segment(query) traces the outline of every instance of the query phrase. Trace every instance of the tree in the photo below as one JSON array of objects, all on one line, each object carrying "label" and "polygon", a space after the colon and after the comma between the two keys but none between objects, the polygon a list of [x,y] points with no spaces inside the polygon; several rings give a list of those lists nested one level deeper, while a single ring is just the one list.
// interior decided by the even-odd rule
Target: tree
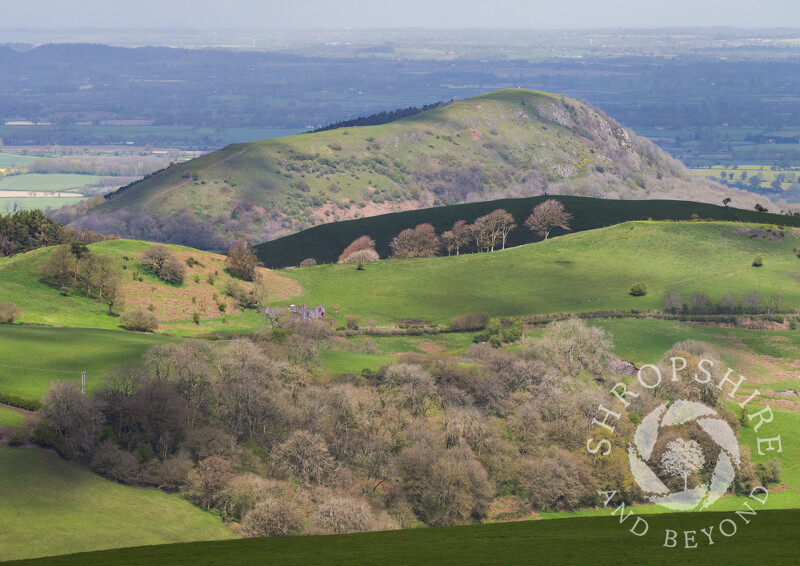
[{"label": "tree", "polygon": [[683,307],[683,303],[682,298],[680,294],[675,292],[667,294],[664,298],[664,306],[666,311],[673,313],[677,313],[681,311]]},{"label": "tree", "polygon": [[40,270],[40,276],[46,281],[60,287],[69,287],[76,282],[78,266],[78,261],[68,245],[60,245],[53,250],[48,259],[42,266]]},{"label": "tree", "polygon": [[560,201],[553,199],[549,199],[536,206],[529,217],[524,221],[527,227],[543,236],[545,240],[548,238],[549,234],[553,228],[559,227],[565,230],[570,230],[569,224],[573,218],[571,214],[567,212],[564,206]]},{"label": "tree", "polygon": [[457,220],[451,229],[442,234],[441,239],[449,255],[454,251],[456,255],[460,255],[460,249],[468,245],[473,240],[472,227],[464,220]]},{"label": "tree", "polygon": [[127,312],[121,315],[119,319],[121,325],[128,330],[143,332],[151,332],[158,328],[159,324],[157,319],[153,314],[138,308],[137,310]]},{"label": "tree", "polygon": [[436,234],[435,229],[430,223],[424,223],[417,226],[413,229],[405,229],[396,237],[392,241],[390,245],[393,253],[392,258],[397,259],[401,259],[423,257],[434,257],[438,252],[441,246],[441,242]]},{"label": "tree", "polygon": [[16,304],[12,303],[0,303],[0,324],[13,324],[14,320],[22,316],[22,312]]},{"label": "tree", "polygon": [[167,283],[182,284],[186,272],[186,268],[185,264],[176,258],[166,246],[158,244],[150,247],[140,256],[139,260],[143,267]]},{"label": "tree", "polygon": [[680,438],[667,444],[666,450],[661,459],[663,470],[670,475],[682,477],[684,481],[684,491],[688,490],[688,477],[698,472],[706,461],[700,446],[695,440],[686,441]]},{"label": "tree", "polygon": [[367,235],[356,238],[356,239],[344,249],[338,259],[338,263],[354,263],[352,262],[346,261],[349,256],[355,252],[365,250],[372,250],[376,256],[378,255],[375,249],[375,241]]},{"label": "tree", "polygon": [[493,251],[499,244],[504,249],[508,234],[512,230],[516,227],[513,216],[503,209],[496,209],[490,213],[475,220],[472,226],[472,234],[479,249],[486,251]]},{"label": "tree", "polygon": [[230,273],[235,276],[248,281],[254,281],[257,277],[256,269],[259,264],[258,258],[247,240],[243,238],[228,248],[227,254],[226,265]]},{"label": "tree", "polygon": [[762,267],[764,262],[764,255],[760,253],[757,253],[754,257],[752,264],[753,267]]},{"label": "tree", "polygon": [[727,208],[731,202],[731,198],[727,198],[727,197],[722,201],[726,209]]}]

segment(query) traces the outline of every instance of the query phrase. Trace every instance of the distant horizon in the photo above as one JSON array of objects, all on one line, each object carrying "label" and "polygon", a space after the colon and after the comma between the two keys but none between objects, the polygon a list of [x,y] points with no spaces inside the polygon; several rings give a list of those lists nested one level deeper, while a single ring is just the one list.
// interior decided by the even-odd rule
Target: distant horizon
[{"label": "distant horizon", "polygon": [[649,0],[564,0],[556,4],[546,0],[530,0],[523,4],[515,0],[499,0],[489,3],[479,0],[407,0],[401,3],[394,0],[341,0],[336,3],[320,0],[289,3],[264,2],[260,0],[235,0],[225,3],[208,0],[141,0],[135,3],[111,3],[106,0],[29,0],[4,6],[3,21],[11,29],[103,29],[276,30],[302,30],[451,29],[568,30],[601,29],[653,29],[699,27],[736,27],[746,29],[781,28],[787,22],[800,22],[800,5],[794,0],[762,0],[756,9],[746,0],[673,0],[669,3]]}]

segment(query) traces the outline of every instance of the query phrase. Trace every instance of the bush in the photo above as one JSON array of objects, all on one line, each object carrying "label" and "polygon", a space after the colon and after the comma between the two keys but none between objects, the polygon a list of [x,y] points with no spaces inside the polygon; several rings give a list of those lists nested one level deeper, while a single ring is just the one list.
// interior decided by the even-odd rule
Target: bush
[{"label": "bush", "polygon": [[258,258],[251,247],[248,241],[244,239],[240,239],[233,245],[229,247],[227,253],[226,266],[228,270],[233,276],[249,281],[255,281],[257,277],[256,269],[259,264]]},{"label": "bush", "polygon": [[307,258],[302,261],[301,261],[299,266],[302,268],[316,266],[317,264],[316,260],[313,258]]},{"label": "bush", "polygon": [[484,329],[488,321],[488,315],[485,313],[469,313],[452,318],[449,325],[451,331],[475,331]]},{"label": "bush", "polygon": [[277,497],[267,497],[257,502],[252,509],[245,514],[242,520],[242,527],[246,533],[252,536],[285,536],[300,533],[303,529],[305,521],[304,510],[298,501],[289,495],[285,495]]},{"label": "bush", "polygon": [[115,481],[122,483],[131,484],[136,482],[139,476],[140,469],[139,462],[135,456],[118,448],[116,444],[110,441],[105,441],[98,446],[93,456],[90,467],[94,471]]},{"label": "bush", "polygon": [[759,267],[763,266],[764,261],[764,257],[763,254],[759,253],[754,256],[752,263],[752,267]]},{"label": "bush", "polygon": [[664,298],[664,306],[666,311],[674,314],[680,312],[683,308],[683,303],[681,295],[678,293],[672,292],[674,293],[668,293]]},{"label": "bush", "polygon": [[159,324],[157,318],[151,313],[139,309],[134,311],[130,311],[121,315],[119,319],[121,325],[128,330],[146,332],[151,332],[158,328]]},{"label": "bush", "polygon": [[175,257],[167,247],[163,245],[154,245],[149,248],[140,256],[139,260],[143,267],[150,272],[163,281],[174,284],[182,284],[187,270],[186,265]]},{"label": "bush", "polygon": [[377,261],[380,259],[379,254],[373,249],[366,249],[353,252],[343,259],[340,260],[339,263],[346,264],[354,264]]},{"label": "bush", "polygon": [[356,315],[345,315],[346,325],[347,330],[358,330],[359,325],[360,321],[360,316]]},{"label": "bush", "polygon": [[643,296],[647,294],[647,287],[646,283],[642,282],[638,282],[631,285],[630,289],[629,294],[633,296]]},{"label": "bush", "polygon": [[365,235],[358,238],[346,247],[338,259],[338,263],[355,263],[360,260],[349,261],[345,261],[352,253],[364,250],[370,250],[375,251],[375,241],[370,237]]},{"label": "bush", "polygon": [[11,324],[18,318],[22,316],[22,312],[16,304],[12,303],[0,303],[0,324]]}]

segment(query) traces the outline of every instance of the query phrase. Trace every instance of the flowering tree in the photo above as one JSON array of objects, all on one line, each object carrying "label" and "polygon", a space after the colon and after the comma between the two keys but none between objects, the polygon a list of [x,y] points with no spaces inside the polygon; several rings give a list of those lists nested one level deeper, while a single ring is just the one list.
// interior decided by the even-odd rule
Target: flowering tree
[{"label": "flowering tree", "polygon": [[677,439],[667,444],[666,451],[662,457],[662,466],[665,472],[673,476],[678,476],[684,478],[684,491],[688,490],[688,477],[698,472],[706,461],[699,444],[693,440],[686,441],[682,439]]}]

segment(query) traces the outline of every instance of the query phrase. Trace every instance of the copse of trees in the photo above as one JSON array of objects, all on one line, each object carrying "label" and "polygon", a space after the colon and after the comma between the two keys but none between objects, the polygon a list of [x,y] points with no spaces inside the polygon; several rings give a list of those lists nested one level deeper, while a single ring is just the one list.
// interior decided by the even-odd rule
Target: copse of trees
[{"label": "copse of trees", "polygon": [[40,269],[40,277],[45,281],[59,288],[64,295],[76,290],[84,291],[87,296],[101,301],[108,304],[109,314],[122,307],[122,296],[118,281],[117,272],[111,257],[106,255],[92,252],[86,245],[77,242],[70,245],[64,244],[57,246],[52,252]]},{"label": "copse of trees", "polygon": [[259,265],[259,261],[250,244],[246,239],[242,238],[228,248],[226,262],[226,267],[231,274],[246,281],[253,281],[257,279],[257,273],[256,269]]},{"label": "copse of trees", "polygon": [[109,236],[87,230],[77,231],[65,228],[63,224],[46,216],[41,210],[25,210],[6,215],[0,215],[0,258],[26,252],[43,247],[75,242],[89,244],[109,239]]},{"label": "copse of trees", "polygon": [[439,238],[436,234],[435,228],[430,223],[424,223],[417,226],[413,229],[405,229],[396,237],[392,241],[390,245],[392,252],[391,258],[396,259],[400,259],[430,257],[435,257],[442,246]]},{"label": "copse of trees", "polygon": [[175,256],[167,246],[159,244],[151,246],[140,255],[139,260],[143,268],[162,280],[168,283],[178,285],[182,285],[187,271],[186,265]]},{"label": "copse of trees", "polygon": [[706,294],[701,292],[695,292],[685,299],[677,292],[668,293],[664,297],[664,309],[668,312],[675,314],[681,313],[706,315],[711,314],[739,314],[743,315],[774,314],[782,312],[783,298],[780,294],[772,294],[766,300],[760,291],[752,290],[738,297],[730,293],[715,302]]}]

